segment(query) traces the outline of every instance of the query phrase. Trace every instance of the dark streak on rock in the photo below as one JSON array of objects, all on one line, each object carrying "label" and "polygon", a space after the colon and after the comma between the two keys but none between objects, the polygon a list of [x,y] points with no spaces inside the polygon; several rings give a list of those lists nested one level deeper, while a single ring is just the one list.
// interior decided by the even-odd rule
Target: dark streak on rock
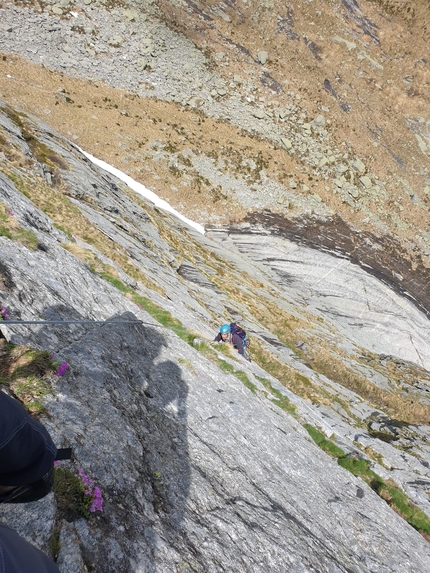
[{"label": "dark streak on rock", "polygon": [[199,271],[193,266],[187,262],[183,262],[177,270],[177,272],[181,277],[202,287],[215,291],[216,293],[220,293],[219,289],[212,283]]},{"label": "dark streak on rock", "polygon": [[221,35],[221,37],[224,41],[230,45],[234,46],[239,52],[249,57],[251,61],[255,61],[250,51],[243,46],[233,41],[229,38],[225,37]]},{"label": "dark streak on rock", "polygon": [[351,105],[344,101],[340,103],[341,110],[342,109],[344,112],[349,113],[351,110]]},{"label": "dark streak on rock", "polygon": [[381,145],[391,156],[396,162],[400,169],[403,169],[405,165],[403,160],[392,152],[386,144],[381,144]]},{"label": "dark streak on rock", "polygon": [[404,169],[404,161],[398,156],[394,154],[384,142],[381,142],[381,138],[383,133],[382,127],[381,129],[377,124],[373,130],[368,124],[367,128],[372,135],[375,141],[378,141],[380,144],[389,154],[395,161],[400,169]]},{"label": "dark streak on rock", "polygon": [[338,95],[336,91],[333,87],[330,81],[331,80],[325,79],[323,85],[324,89],[337,100],[341,108],[344,112],[349,113],[351,110],[351,105],[346,102],[341,100]]},{"label": "dark streak on rock", "polygon": [[266,335],[260,334],[260,337],[270,344],[271,345],[276,348],[280,348],[283,349],[288,348],[287,346],[280,341],[272,337]]},{"label": "dark streak on rock", "polygon": [[259,79],[263,86],[267,87],[276,93],[280,94],[283,90],[283,89],[280,83],[278,82],[266,72],[262,72],[264,73],[259,77]]},{"label": "dark streak on rock", "polygon": [[323,86],[326,91],[336,99],[338,99],[338,97],[337,93],[331,84],[331,82],[327,79],[325,79],[323,83]]},{"label": "dark streak on rock", "polygon": [[299,41],[299,36],[289,27],[289,23],[287,19],[282,19],[284,20],[279,20],[278,23],[277,34],[281,33],[279,32],[284,32],[289,39]]},{"label": "dark streak on rock", "polygon": [[378,26],[363,15],[356,0],[341,0],[343,5],[347,10],[350,18],[362,32],[370,37],[374,40],[376,44],[380,45],[380,43],[377,31],[379,29]]},{"label": "dark streak on rock", "polygon": [[[301,217],[293,219],[288,219],[281,215],[266,211],[259,213],[251,213],[245,218],[244,222],[261,227],[275,235],[323,252],[328,252],[338,257],[346,258],[391,288],[401,296],[405,297],[430,319],[430,271],[423,263],[422,258],[418,254],[412,261],[408,252],[404,249],[396,238],[388,236],[379,237],[371,233],[355,230],[337,215],[329,219],[321,220],[309,217]],[[254,231],[233,226],[228,228],[231,233],[249,233]]]},{"label": "dark streak on rock", "polygon": [[303,38],[305,44],[309,49],[317,60],[320,61],[322,60],[321,55],[322,49],[316,44],[310,40],[306,37]]},{"label": "dark streak on rock", "polygon": [[204,12],[199,9],[196,3],[191,0],[184,0],[185,2],[191,9],[194,13],[202,17],[204,20],[209,21],[213,21],[213,18]]}]

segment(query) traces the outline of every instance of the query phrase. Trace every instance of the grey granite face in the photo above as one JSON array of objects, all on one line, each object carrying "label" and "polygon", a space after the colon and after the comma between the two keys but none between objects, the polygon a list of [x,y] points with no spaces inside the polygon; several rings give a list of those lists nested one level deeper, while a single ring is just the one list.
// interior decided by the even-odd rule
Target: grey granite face
[{"label": "grey granite face", "polygon": [[[314,315],[319,315],[332,324],[343,338],[360,347],[379,354],[389,353],[404,360],[414,362],[426,369],[430,370],[430,324],[428,318],[413,305],[412,301],[400,296],[383,283],[356,266],[346,258],[342,258],[297,244],[285,239],[254,230],[251,233],[246,229],[229,232],[228,238],[241,252],[251,259],[259,262],[272,271],[272,278],[286,294],[287,299],[303,305]],[[214,233],[218,238],[222,238],[222,230]]]},{"label": "grey granite face", "polygon": [[[273,301],[296,316],[315,316],[314,329],[321,340],[344,344],[350,367],[360,369],[382,387],[391,382],[369,364],[367,371],[357,358],[364,348],[407,360],[414,361],[413,347],[428,367],[426,317],[348,261],[298,247],[263,230],[237,234],[220,230],[204,237],[142,201],[137,204],[115,179],[93,166],[68,142],[39,123],[38,133],[73,168],[62,173],[72,202],[112,245],[125,249],[136,268],[140,269],[165,292],[160,294],[134,280],[98,249],[79,240],[78,245],[96,252],[101,261],[116,267],[122,283],[165,308],[203,339],[210,340],[228,317],[240,320],[251,336],[286,364],[350,405],[348,413],[336,403],[319,407],[301,399],[258,366],[219,354],[219,358],[246,374],[257,389],[254,393],[159,323],[62,246],[70,239],[4,175],[0,176],[0,200],[23,227],[36,233],[40,247],[32,251],[4,236],[0,237],[0,301],[15,319],[109,320],[103,325],[0,326],[4,336],[14,342],[51,350],[70,365],[65,375],[52,381],[53,391],[46,404],[46,424],[59,446],[72,446],[75,457],[73,469],[81,468],[98,483],[105,498],[105,514],[68,523],[57,519],[53,496],[28,507],[0,507],[1,518],[46,552],[55,527],[60,531],[61,549],[58,561],[61,572],[84,573],[90,563],[96,573],[197,571],[204,572],[427,573],[430,565],[430,545],[362,481],[351,475],[314,445],[301,425],[303,421],[319,427],[346,451],[357,452],[357,444],[369,445],[383,456],[384,466],[374,463],[373,470],[402,484],[411,498],[430,514],[426,487],[430,480],[427,426],[408,427],[400,437],[411,442],[410,454],[370,436],[368,426],[395,432],[394,422],[351,391],[317,373],[253,315],[246,297]],[[262,386],[262,378],[297,406],[297,420],[274,404],[274,396]],[[220,286],[219,277],[244,294],[242,302],[234,301]],[[167,241],[163,228],[177,239],[176,248]],[[19,134],[10,133],[24,150]],[[129,326],[118,320],[143,321]],[[426,388],[424,384],[418,399],[424,399]],[[31,175],[16,169],[23,179]]]}]

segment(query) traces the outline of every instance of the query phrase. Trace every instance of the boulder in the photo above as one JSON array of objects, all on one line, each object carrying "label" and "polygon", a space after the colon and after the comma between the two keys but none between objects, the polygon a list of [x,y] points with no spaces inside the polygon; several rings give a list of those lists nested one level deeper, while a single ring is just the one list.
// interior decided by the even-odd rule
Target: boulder
[{"label": "boulder", "polygon": [[265,65],[267,61],[268,57],[268,53],[265,51],[259,51],[257,54],[256,58],[259,63],[263,65]]},{"label": "boulder", "polygon": [[351,164],[351,166],[352,168],[360,173],[364,173],[365,171],[365,164],[358,158],[356,158]]},{"label": "boulder", "polygon": [[362,184],[364,188],[369,189],[372,187],[372,180],[367,176],[363,176],[359,178],[360,183]]},{"label": "boulder", "polygon": [[290,150],[292,147],[292,143],[289,139],[282,137],[281,140],[282,145],[286,148],[284,149]]},{"label": "boulder", "polygon": [[325,119],[323,115],[318,115],[312,122],[314,126],[319,127],[323,127],[325,124]]},{"label": "boulder", "polygon": [[262,119],[266,118],[266,113],[264,110],[260,109],[254,109],[252,113],[254,117],[255,117],[258,119]]}]

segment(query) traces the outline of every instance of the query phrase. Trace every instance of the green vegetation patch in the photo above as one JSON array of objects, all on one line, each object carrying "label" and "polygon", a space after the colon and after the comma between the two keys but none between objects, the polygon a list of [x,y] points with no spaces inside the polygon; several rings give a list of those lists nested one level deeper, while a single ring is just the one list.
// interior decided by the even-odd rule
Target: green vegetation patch
[{"label": "green vegetation patch", "polygon": [[30,412],[37,417],[41,416],[45,411],[43,404],[43,399],[52,392],[49,379],[52,374],[57,368],[57,362],[51,359],[50,353],[46,351],[39,351],[22,346],[17,346],[2,339],[0,342],[0,385],[6,385]]},{"label": "green vegetation patch", "polygon": [[349,457],[344,451],[331,441],[327,439],[322,432],[309,424],[305,424],[304,427],[318,446],[329,455],[337,459],[339,465],[364,481],[397,513],[407,521],[410,525],[423,534],[430,535],[430,520],[424,512],[410,501],[408,497],[403,493],[401,489],[390,480],[384,480],[370,469],[370,461],[354,457]]},{"label": "green vegetation patch", "polygon": [[249,389],[255,394],[257,390],[255,386],[249,379],[245,372],[236,369],[229,363],[224,360],[220,359],[214,349],[205,342],[198,345],[193,345],[196,335],[185,328],[179,320],[173,317],[171,313],[163,309],[149,299],[135,292],[119,279],[104,271],[100,276],[112,284],[122,292],[127,295],[141,308],[145,310],[158,322],[167,328],[176,333],[179,337],[217,365],[222,370],[235,376]]},{"label": "green vegetation patch", "polygon": [[57,513],[62,517],[69,521],[73,521],[81,517],[89,518],[90,513],[90,508],[93,502],[93,498],[85,493],[85,487],[79,476],[78,476],[71,471],[65,468],[55,468],[54,477],[54,484],[53,489],[57,505]]},{"label": "green vegetation patch", "polygon": [[[23,113],[18,113],[8,106],[1,108],[11,120],[16,125],[21,129],[22,135],[29,146],[34,156],[38,162],[43,163],[55,169],[59,167],[64,170],[68,170],[68,165],[65,160],[46,145],[40,141],[26,119],[27,116]],[[54,184],[56,178],[54,172]]]},{"label": "green vegetation patch", "polygon": [[12,213],[4,204],[0,203],[0,236],[4,236],[13,241],[19,243],[32,250],[36,250],[39,244],[39,241],[35,233],[29,230],[24,229],[21,227]]},{"label": "green vegetation patch", "polygon": [[255,375],[256,377],[271,394],[275,397],[272,402],[285,411],[294,416],[296,416],[296,406],[290,402],[287,396],[286,396],[279,390],[273,387],[268,379]]},{"label": "green vegetation patch", "polygon": [[309,424],[305,424],[304,427],[308,432],[316,444],[324,451],[332,457],[341,457],[345,455],[344,451],[331,441],[326,438],[324,434]]},{"label": "green vegetation patch", "polygon": [[137,293],[132,289],[126,285],[118,278],[107,272],[100,272],[99,275],[104,279],[109,282],[126,295],[141,308],[147,311],[157,322],[173,331],[183,340],[189,344],[192,345],[195,335],[186,329],[179,320],[173,317],[171,313],[165,310],[155,303],[146,297]]},{"label": "green vegetation patch", "polygon": [[[235,369],[235,367],[228,362],[222,359],[217,356],[214,350],[214,356],[211,356],[212,361],[214,361],[220,369],[227,373],[232,374],[238,378],[247,388],[251,390],[252,393],[256,394],[257,390],[256,386],[250,381],[246,373],[240,370]],[[206,352],[206,356],[211,353]]]}]

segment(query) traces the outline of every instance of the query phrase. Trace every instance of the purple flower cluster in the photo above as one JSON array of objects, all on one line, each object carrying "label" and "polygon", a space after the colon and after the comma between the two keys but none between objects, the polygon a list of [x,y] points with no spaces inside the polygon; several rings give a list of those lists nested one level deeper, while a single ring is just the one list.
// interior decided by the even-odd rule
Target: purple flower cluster
[{"label": "purple flower cluster", "polygon": [[3,307],[0,312],[1,312],[1,318],[6,321],[8,318],[8,312],[9,312],[7,308]]},{"label": "purple flower cluster", "polygon": [[11,207],[8,211],[8,215],[12,217],[14,216],[14,214],[12,209]]},{"label": "purple flower cluster", "polygon": [[82,482],[84,487],[84,491],[85,495],[92,497],[92,503],[89,509],[91,513],[98,511],[103,512],[103,498],[100,489],[96,486],[94,486],[94,481],[87,476],[82,469],[78,469],[78,473]]},{"label": "purple flower cluster", "polygon": [[64,361],[63,361],[56,371],[55,375],[59,377],[63,376],[68,367],[68,363]]}]

